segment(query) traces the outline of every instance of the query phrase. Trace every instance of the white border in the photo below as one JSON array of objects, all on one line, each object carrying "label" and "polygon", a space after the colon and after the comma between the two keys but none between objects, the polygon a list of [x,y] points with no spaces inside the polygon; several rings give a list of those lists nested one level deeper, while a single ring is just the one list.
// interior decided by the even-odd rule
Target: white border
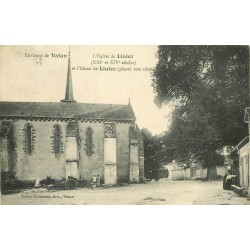
[{"label": "white border", "polygon": [[[9,0],[1,3],[0,28],[0,44],[143,44],[250,44],[248,1],[220,1],[216,0],[204,1],[133,1],[72,1],[31,1],[27,0],[19,1]],[[238,206],[227,207],[223,206],[116,206],[13,206],[0,206],[0,225],[1,245],[3,249],[13,248],[38,249],[76,249],[80,248],[103,249],[155,249],[159,248],[182,249],[235,249],[248,247],[248,230],[249,224],[248,207]]]}]

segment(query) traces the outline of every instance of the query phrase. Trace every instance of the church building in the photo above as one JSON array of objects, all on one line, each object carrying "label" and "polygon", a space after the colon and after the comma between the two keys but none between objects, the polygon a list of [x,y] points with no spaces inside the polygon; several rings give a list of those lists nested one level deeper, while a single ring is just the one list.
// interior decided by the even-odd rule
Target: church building
[{"label": "church building", "polygon": [[131,104],[125,105],[109,104],[79,103],[74,100],[71,70],[70,53],[68,59],[68,66],[65,98],[59,102],[0,102],[0,164],[2,172],[8,172],[14,175],[18,180],[41,180],[49,177],[57,179],[67,178],[70,176],[79,179],[90,180],[95,176],[99,175],[102,183],[109,185],[125,182],[138,182],[143,180],[144,176],[144,159],[143,140],[139,129],[136,123],[136,119]]}]

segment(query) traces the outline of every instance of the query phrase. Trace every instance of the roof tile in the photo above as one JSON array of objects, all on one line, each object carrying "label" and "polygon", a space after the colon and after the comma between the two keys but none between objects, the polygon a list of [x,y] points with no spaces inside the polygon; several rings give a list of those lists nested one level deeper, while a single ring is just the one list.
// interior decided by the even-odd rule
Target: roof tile
[{"label": "roof tile", "polygon": [[0,117],[9,117],[7,116],[16,117],[37,117],[60,118],[83,119],[99,119],[122,120],[135,120],[135,116],[133,111],[131,105],[105,104],[76,103],[74,102],[0,102]]}]

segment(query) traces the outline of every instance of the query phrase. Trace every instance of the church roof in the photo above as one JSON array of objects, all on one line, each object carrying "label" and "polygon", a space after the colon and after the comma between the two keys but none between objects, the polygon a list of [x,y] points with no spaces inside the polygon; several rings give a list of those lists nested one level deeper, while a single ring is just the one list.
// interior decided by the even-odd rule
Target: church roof
[{"label": "church roof", "polygon": [[90,119],[113,120],[135,120],[135,116],[130,104],[126,105],[110,104],[91,104],[87,103],[67,102],[0,102],[0,117],[21,118],[33,117],[36,118],[54,118],[85,119]]}]

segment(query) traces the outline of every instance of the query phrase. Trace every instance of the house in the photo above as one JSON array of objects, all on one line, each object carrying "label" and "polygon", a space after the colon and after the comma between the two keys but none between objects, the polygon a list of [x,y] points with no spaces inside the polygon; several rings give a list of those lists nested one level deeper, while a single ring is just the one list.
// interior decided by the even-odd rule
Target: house
[{"label": "house", "polygon": [[[202,168],[201,164],[194,163],[193,162],[189,168],[185,168],[175,163],[172,163],[166,166],[169,171],[169,175],[168,179],[170,180],[174,180],[197,179],[206,179],[207,173],[207,169]],[[220,176],[224,176],[226,172],[226,166],[220,166],[222,167],[217,166],[217,175]]]},{"label": "house", "polygon": [[[231,172],[236,175],[236,178],[234,182],[235,185],[246,190],[250,191],[250,176],[249,163],[250,147],[249,136],[246,136],[245,138],[240,141],[238,145],[237,144],[231,153],[230,156],[233,161],[231,165]],[[244,122],[249,124],[248,125],[248,130],[250,134],[250,107],[247,107],[245,110]]]},{"label": "house", "polygon": [[167,167],[169,173],[168,180],[176,181],[177,180],[183,180],[184,178],[184,167],[179,166],[176,162],[172,162],[172,163],[166,166],[166,169]]},{"label": "house", "polygon": [[95,176],[99,175],[102,183],[110,185],[122,182],[138,182],[144,178],[144,163],[143,140],[139,129],[136,123],[136,119],[130,102],[126,105],[86,103],[78,103],[73,96],[73,88],[71,70],[71,59],[69,53],[68,60],[68,65],[65,98],[59,102],[0,102],[0,158],[1,172],[6,172],[11,173],[17,178],[21,180],[41,180],[48,176],[57,179],[72,177],[79,179],[91,180]]}]

